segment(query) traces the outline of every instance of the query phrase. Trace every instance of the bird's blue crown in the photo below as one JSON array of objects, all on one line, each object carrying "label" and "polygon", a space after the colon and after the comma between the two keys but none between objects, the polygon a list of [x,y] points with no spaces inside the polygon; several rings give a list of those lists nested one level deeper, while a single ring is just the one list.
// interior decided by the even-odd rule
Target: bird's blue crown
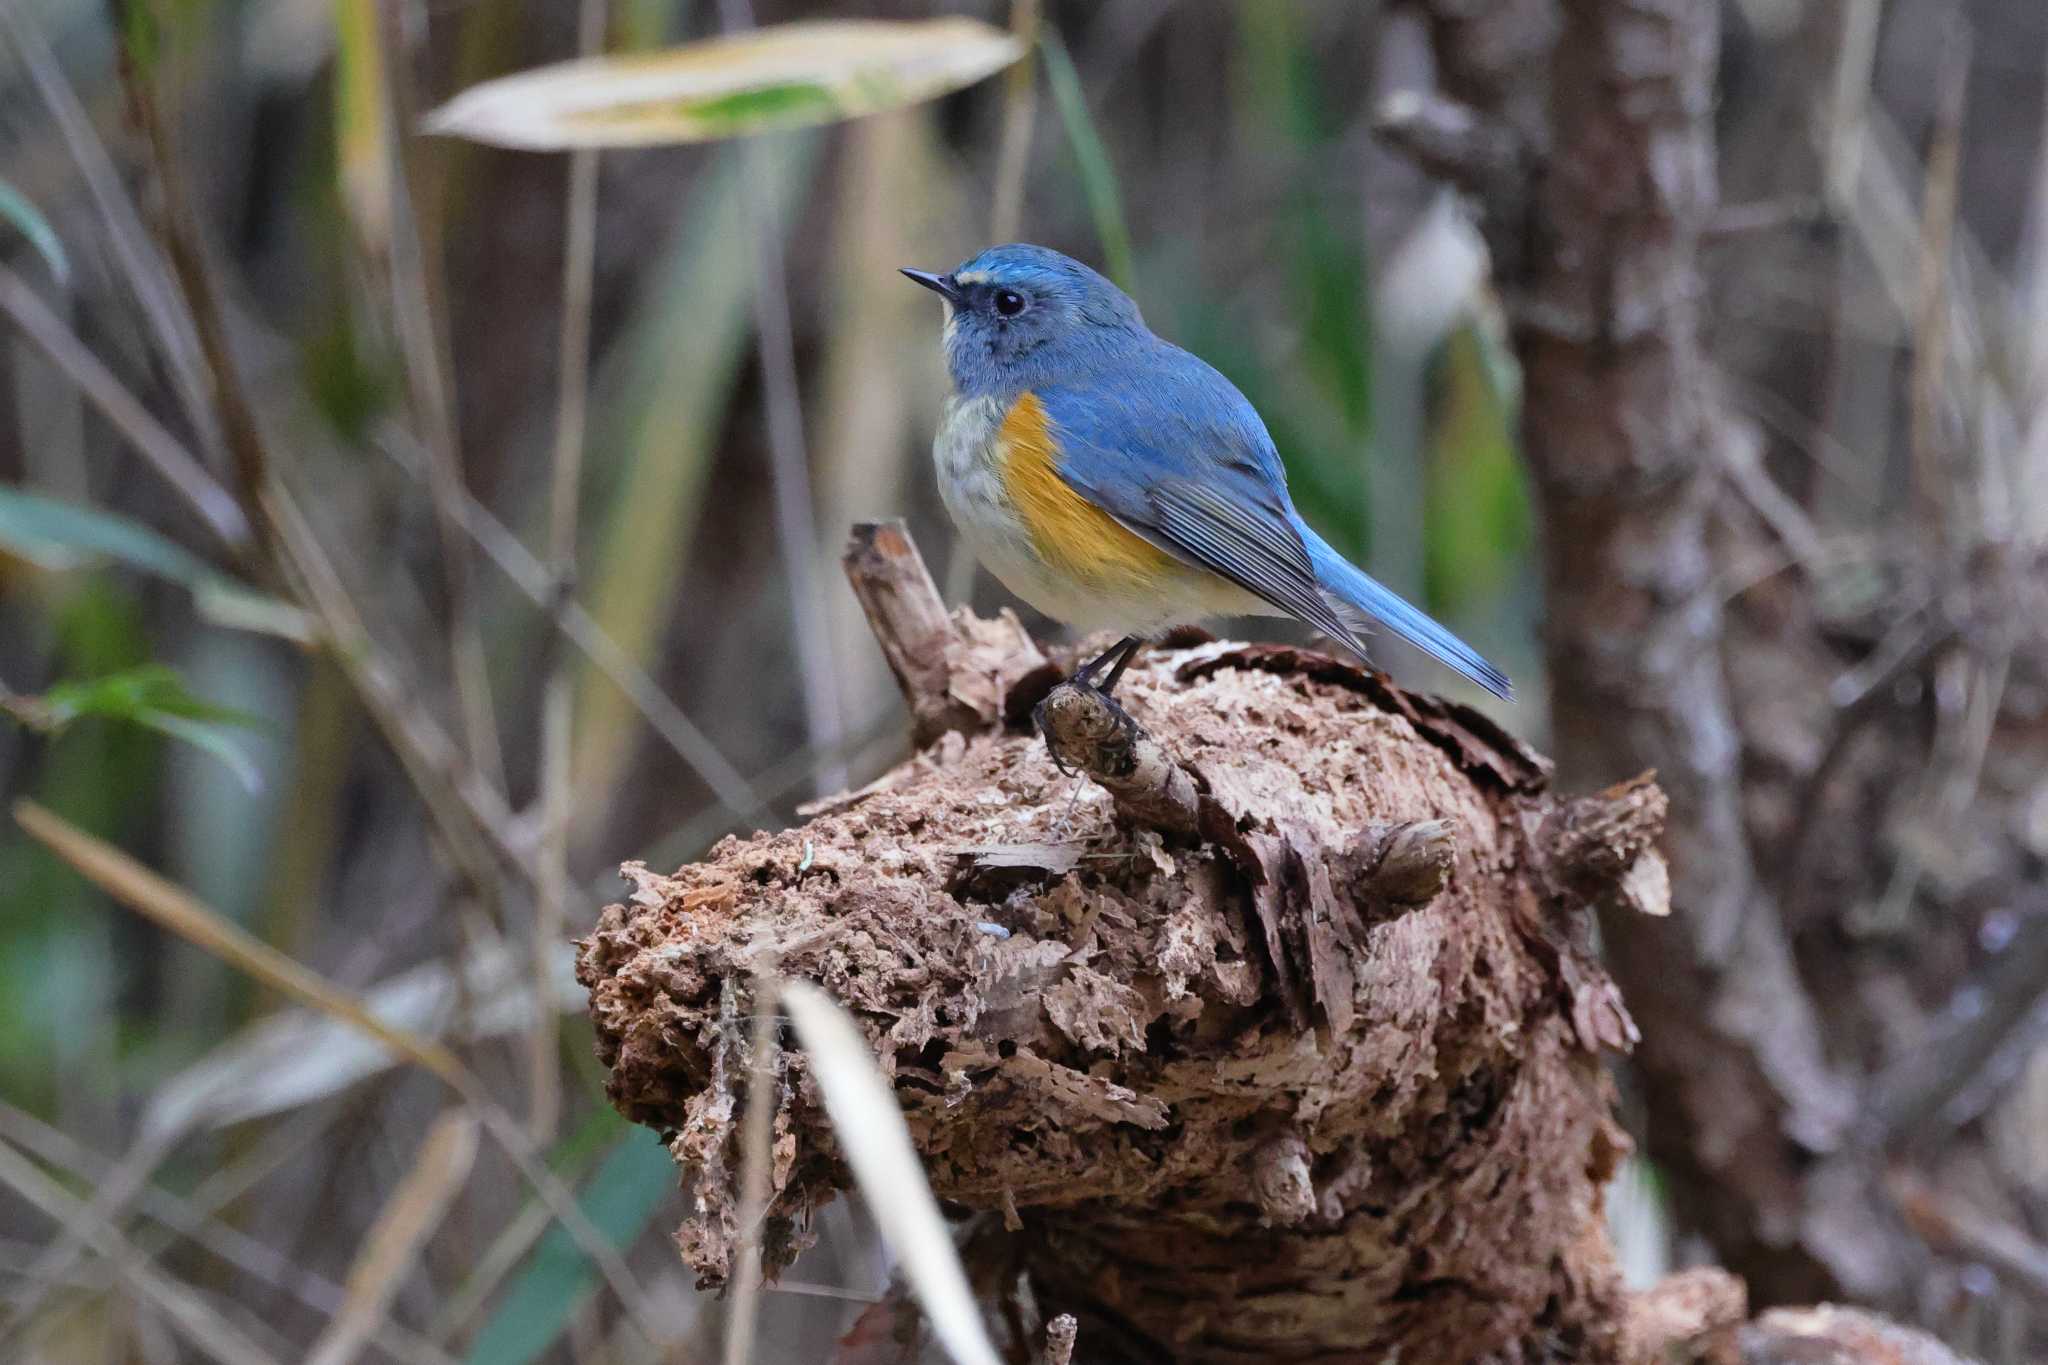
[{"label": "bird's blue crown", "polygon": [[1075,379],[1127,355],[1133,342],[1150,340],[1136,304],[1110,281],[1082,263],[1048,248],[1027,244],[1008,244],[984,249],[942,278],[952,315],[946,333],[947,359],[956,388],[962,395],[1007,398],[1046,382]]}]

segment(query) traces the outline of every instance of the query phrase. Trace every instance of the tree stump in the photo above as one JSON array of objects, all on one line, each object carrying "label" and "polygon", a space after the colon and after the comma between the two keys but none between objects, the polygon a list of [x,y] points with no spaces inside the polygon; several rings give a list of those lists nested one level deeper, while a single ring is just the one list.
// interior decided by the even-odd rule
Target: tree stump
[{"label": "tree stump", "polygon": [[[1632,1320],[1603,1228],[1600,1187],[1626,1149],[1600,1052],[1630,1046],[1635,1027],[1587,944],[1592,907],[1610,902],[1662,914],[1661,798],[1647,780],[1568,802],[1549,791],[1549,765],[1473,708],[1400,690],[1378,674],[1306,649],[1213,642],[1147,651],[1123,678],[1117,711],[1058,675],[1013,619],[946,614],[900,526],[861,527],[847,561],[926,746],[876,784],[810,807],[803,827],[720,842],[703,861],[666,876],[629,863],[630,896],[605,910],[578,959],[614,1104],[664,1135],[695,1200],[678,1242],[706,1286],[732,1272],[751,980],[764,969],[817,982],[856,1014],[897,1094],[939,1197],[998,1220],[1043,1312],[1080,1317],[1078,1360],[1289,1361],[1643,1360],[1728,1319],[1722,1310]],[[786,1050],[776,1101],[767,1255],[773,1272],[805,1245],[813,1212],[849,1183],[804,1056]],[[1025,728],[1043,700],[1048,742]],[[1065,777],[1046,744],[1088,775]]]}]

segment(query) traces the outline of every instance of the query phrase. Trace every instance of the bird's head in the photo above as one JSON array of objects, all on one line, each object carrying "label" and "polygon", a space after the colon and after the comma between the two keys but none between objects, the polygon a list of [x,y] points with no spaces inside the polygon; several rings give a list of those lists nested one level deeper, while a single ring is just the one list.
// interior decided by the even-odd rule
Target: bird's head
[{"label": "bird's head", "polygon": [[1069,377],[1101,361],[1144,329],[1136,304],[1106,278],[1076,260],[1047,248],[1020,243],[988,248],[944,275],[905,268],[903,275],[941,295],[946,303],[945,350],[956,388],[965,395],[1008,394]]}]

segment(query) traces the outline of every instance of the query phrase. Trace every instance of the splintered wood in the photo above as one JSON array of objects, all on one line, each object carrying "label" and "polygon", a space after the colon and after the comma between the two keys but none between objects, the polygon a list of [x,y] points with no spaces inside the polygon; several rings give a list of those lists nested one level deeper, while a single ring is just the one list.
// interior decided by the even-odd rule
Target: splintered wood
[{"label": "splintered wood", "polygon": [[[1622,1359],[1625,1300],[1601,1224],[1599,1186],[1626,1149],[1597,1050],[1627,1044],[1634,1028],[1584,940],[1587,911],[1650,860],[1660,806],[1632,788],[1565,809],[1547,791],[1547,767],[1476,710],[1398,691],[1382,677],[1306,650],[1222,644],[1143,653],[1118,688],[1134,727],[1094,735],[1127,758],[1104,786],[1063,776],[1025,720],[1055,680],[1035,645],[1005,661],[982,647],[1004,631],[868,585],[862,590],[928,747],[869,791],[830,802],[803,828],[727,840],[670,877],[631,867],[633,894],[606,910],[578,959],[614,1104],[667,1137],[695,1199],[679,1241],[705,1284],[731,1274],[749,1012],[740,994],[768,953],[784,975],[816,981],[858,1016],[943,1200],[1003,1216],[1042,1310],[1079,1315],[1081,1357],[1214,1361],[1518,1359],[1540,1342],[1587,1360]],[[777,1096],[775,1185],[763,1244],[773,1269],[789,1262],[848,1178],[804,1056],[785,1052]],[[1100,726],[1088,693],[1047,709]],[[885,527],[857,538],[857,568]],[[916,580],[892,552],[892,583]]]}]

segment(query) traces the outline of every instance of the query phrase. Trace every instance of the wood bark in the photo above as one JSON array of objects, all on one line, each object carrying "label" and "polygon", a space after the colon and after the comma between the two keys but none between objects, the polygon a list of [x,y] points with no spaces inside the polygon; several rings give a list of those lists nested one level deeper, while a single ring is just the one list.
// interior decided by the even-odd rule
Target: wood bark
[{"label": "wood bark", "polygon": [[[747,1081],[772,1069],[767,1215],[758,1243],[772,1273],[806,1245],[816,1210],[850,1183],[806,1057],[781,1048],[757,1069],[751,999],[764,973],[817,980],[854,1011],[897,1095],[935,1191],[973,1222],[967,1252],[999,1301],[1013,1358],[1091,1362],[1418,1361],[1955,1365],[1940,1342],[1867,1313],[1824,1306],[1747,1319],[1743,1282],[1709,1267],[1625,1293],[1605,1234],[1601,1187],[1627,1148],[1601,1057],[1633,1046],[1637,1028],[1589,945],[1593,914],[1668,917],[1664,793],[1645,775],[1569,800],[1551,792],[1550,765],[1469,707],[1399,691],[1382,676],[1312,650],[1212,642],[1152,651],[1127,673],[1118,703],[1069,682],[1012,620],[946,614],[909,538],[895,524],[857,528],[845,564],[929,746],[868,788],[818,803],[801,829],[723,840],[704,861],[665,876],[628,863],[629,897],[605,910],[577,959],[614,1105],[662,1134],[693,1196],[677,1244],[706,1287],[725,1284],[738,1251]],[[845,1360],[886,1359],[915,1316],[896,1293],[864,1315],[841,1345]],[[1027,1328],[1010,1294],[1022,1272],[1044,1329]],[[1925,1219],[1962,1226],[1919,1190]]]},{"label": "wood bark", "polygon": [[[750,977],[764,966],[819,982],[857,1013],[898,1096],[941,1198],[999,1221],[1043,1311],[1080,1317],[1080,1359],[1226,1361],[1646,1359],[1603,1232],[1600,1185],[1625,1149],[1600,1054],[1630,1044],[1635,1028],[1586,942],[1592,906],[1611,897],[1659,912],[1661,801],[1646,782],[1563,803],[1550,790],[1548,765],[1474,710],[1397,690],[1382,677],[1310,650],[1217,643],[1148,652],[1123,679],[1115,709],[1090,690],[1050,683],[1035,645],[1014,661],[972,647],[993,625],[961,613],[938,627],[931,592],[897,528],[863,528],[849,558],[871,610],[915,716],[947,718],[929,748],[869,788],[822,804],[803,828],[722,842],[705,861],[666,876],[629,864],[630,897],[608,908],[579,956],[612,1098],[624,1113],[663,1132],[694,1189],[679,1245],[707,1285],[731,1273]],[[848,1181],[804,1058],[789,1054],[778,1090],[767,1255],[779,1267],[806,1241],[810,1215]],[[1090,774],[1068,779],[1021,720],[1042,699],[1053,747]],[[910,620],[923,644],[886,639]]]}]

